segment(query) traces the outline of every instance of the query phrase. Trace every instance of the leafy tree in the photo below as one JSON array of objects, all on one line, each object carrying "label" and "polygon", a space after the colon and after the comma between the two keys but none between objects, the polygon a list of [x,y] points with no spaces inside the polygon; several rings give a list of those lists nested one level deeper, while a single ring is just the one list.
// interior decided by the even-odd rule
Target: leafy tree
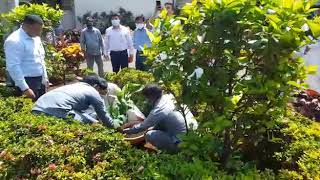
[{"label": "leafy tree", "polygon": [[[155,29],[153,45],[150,49],[145,50],[145,54],[149,56],[149,63],[153,63],[154,73],[157,80],[161,81],[174,93],[179,104],[187,104],[195,113],[201,123],[201,127],[211,134],[213,139],[219,138],[222,143],[222,149],[218,153],[218,158],[223,167],[233,168],[236,164],[237,154],[244,144],[256,149],[265,139],[265,134],[276,125],[274,120],[285,113],[287,104],[292,94],[305,86],[303,82],[307,73],[314,72],[314,67],[306,68],[303,63],[303,59],[295,56],[295,52],[305,45],[313,42],[320,34],[320,23],[312,19],[307,19],[308,14],[316,9],[309,9],[314,1],[302,0],[261,0],[258,5],[255,1],[247,0],[194,0],[189,4],[183,7],[180,15],[174,18],[166,16],[166,11],[162,12],[159,19],[154,20]],[[303,29],[306,25],[312,31],[309,37]],[[194,140],[185,146],[193,146]]]},{"label": "leafy tree", "polygon": [[104,12],[98,13],[97,12],[92,14],[92,12],[88,12],[81,17],[78,17],[78,21],[83,24],[87,23],[86,22],[87,17],[93,17],[95,21],[95,26],[99,29],[101,33],[105,33],[105,30],[109,27],[111,26],[111,15],[115,13],[116,13],[120,14],[121,18],[121,24],[129,27],[132,29],[136,28],[135,27],[135,23],[134,18],[132,12],[128,11],[123,8],[119,8],[119,9],[117,12],[111,11],[108,13]]}]

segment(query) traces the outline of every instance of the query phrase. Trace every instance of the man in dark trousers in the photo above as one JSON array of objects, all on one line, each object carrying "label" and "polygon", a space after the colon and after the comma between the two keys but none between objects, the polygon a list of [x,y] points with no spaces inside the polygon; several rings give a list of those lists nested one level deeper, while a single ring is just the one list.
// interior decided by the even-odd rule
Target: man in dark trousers
[{"label": "man in dark trousers", "polygon": [[23,22],[22,26],[17,30],[12,33],[6,40],[4,44],[5,53],[6,61],[6,66],[10,76],[14,82],[17,89],[19,95],[24,95],[31,99],[36,100],[45,93],[45,90],[49,83],[45,63],[44,61],[45,57],[45,51],[40,37],[43,27],[43,21],[40,16],[34,15],[26,15]]},{"label": "man in dark trousers", "polygon": [[[130,29],[121,25],[120,22],[120,15],[116,14],[113,14],[111,22],[112,22],[112,26],[107,29],[106,28],[105,39],[106,59],[111,59],[111,60],[113,71],[117,73],[121,69],[128,67],[129,60],[131,63],[133,59],[134,50]],[[128,51],[130,55],[128,58]]]}]

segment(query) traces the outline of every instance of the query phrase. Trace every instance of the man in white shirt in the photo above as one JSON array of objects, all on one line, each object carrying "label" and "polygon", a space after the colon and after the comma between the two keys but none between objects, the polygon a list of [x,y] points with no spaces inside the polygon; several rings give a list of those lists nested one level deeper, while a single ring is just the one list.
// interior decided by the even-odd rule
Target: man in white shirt
[{"label": "man in white shirt", "polygon": [[43,21],[40,16],[34,15],[27,15],[24,20],[22,26],[17,30],[12,33],[6,40],[4,45],[6,60],[6,66],[10,76],[14,82],[14,83],[17,88],[19,95],[24,95],[34,100],[36,100],[45,93],[45,88],[49,83],[44,60],[45,58],[45,51],[42,44],[40,36],[43,28]]},{"label": "man in white shirt", "polygon": [[[131,35],[129,29],[125,27],[120,24],[120,15],[116,14],[113,14],[111,20],[112,26],[107,29],[106,28],[105,39],[105,50],[106,58],[111,60],[113,71],[117,73],[121,69],[128,67],[129,60],[131,63],[133,59],[134,49]],[[128,57],[128,51],[130,55],[130,57]]]}]

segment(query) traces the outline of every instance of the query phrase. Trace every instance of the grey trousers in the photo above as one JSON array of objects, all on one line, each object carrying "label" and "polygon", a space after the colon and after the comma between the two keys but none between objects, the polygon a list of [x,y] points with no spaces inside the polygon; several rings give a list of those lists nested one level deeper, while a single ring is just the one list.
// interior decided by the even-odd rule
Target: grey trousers
[{"label": "grey trousers", "polygon": [[180,140],[175,136],[173,136],[163,131],[157,130],[151,130],[147,132],[145,136],[146,141],[150,143],[156,147],[161,150],[164,150],[169,152],[174,153],[178,152],[178,145],[180,142]]},{"label": "grey trousers", "polygon": [[98,67],[98,73],[100,77],[103,77],[104,75],[103,63],[101,55],[88,55],[90,54],[86,55],[87,68],[91,70],[93,70],[94,63],[95,61]]}]

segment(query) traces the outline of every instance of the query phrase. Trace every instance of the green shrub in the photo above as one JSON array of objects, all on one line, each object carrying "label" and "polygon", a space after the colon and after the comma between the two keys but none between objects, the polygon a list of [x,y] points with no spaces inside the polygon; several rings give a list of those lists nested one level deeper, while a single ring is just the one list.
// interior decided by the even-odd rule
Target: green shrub
[{"label": "green shrub", "polygon": [[[231,162],[239,157],[244,143],[247,147],[256,148],[266,140],[267,131],[275,127],[277,118],[283,116],[288,102],[294,93],[304,87],[304,80],[308,72],[312,72],[314,68],[306,68],[302,59],[295,57],[294,51],[298,51],[301,47],[312,42],[305,32],[300,28],[304,25],[308,25],[314,40],[320,36],[320,22],[307,18],[308,13],[316,9],[310,9],[312,2],[305,0],[300,1],[272,0],[255,1],[247,0],[194,0],[182,8],[181,14],[176,17],[167,17],[165,10],[160,14],[160,18],[155,20],[155,32],[152,47],[144,51],[153,67],[155,77],[158,82],[162,81],[169,89],[172,84],[177,84],[181,86],[181,93],[175,93],[178,103],[187,105],[193,110],[198,110],[197,115],[200,122],[200,127],[211,130],[212,137],[220,137],[222,151],[219,155],[220,162],[226,167],[235,164]],[[257,158],[261,155],[257,154]]]},{"label": "green shrub", "polygon": [[27,4],[29,5],[24,5],[18,6],[11,11],[7,13],[3,14],[1,14],[1,21],[2,21],[7,24],[6,25],[7,30],[12,31],[15,26],[19,26],[23,20],[26,14],[35,14],[40,16],[44,21],[44,26],[45,32],[46,32],[50,31],[53,27],[57,27],[57,26],[63,15],[63,11],[58,8],[59,7],[53,8],[51,7],[47,4]]},{"label": "green shrub", "polygon": [[[107,80],[112,82],[116,84],[121,88],[128,84],[139,84],[143,86],[144,86],[155,81],[153,76],[151,73],[130,68],[126,68],[117,73],[106,73],[105,78]],[[146,115],[148,115],[151,109],[151,107],[147,102],[141,93],[142,92],[138,92],[133,96],[131,97],[136,106]]]},{"label": "green shrub", "polygon": [[0,97],[7,97],[14,96],[15,94],[15,89],[14,87],[0,86]]},{"label": "green shrub", "polygon": [[260,172],[253,167],[245,167],[240,171],[229,174],[219,169],[218,164],[209,160],[200,160],[195,153],[193,158],[183,153],[176,155],[172,155],[160,153],[150,153],[137,149],[133,148],[124,140],[122,135],[99,125],[87,125],[72,121],[42,116],[34,116],[29,112],[33,104],[30,99],[16,98],[11,97],[6,99],[0,99],[0,179],[108,179],[253,179],[274,179],[273,173],[269,171]]},{"label": "green shrub", "polygon": [[138,84],[145,85],[154,82],[155,80],[152,74],[147,72],[138,70],[131,68],[126,68],[117,73],[107,73],[105,76],[106,80],[113,82],[121,87],[121,88],[127,84],[131,83],[132,84]]},{"label": "green shrub", "polygon": [[281,130],[281,134],[277,138],[282,140],[280,141],[282,146],[279,152],[275,152],[275,156],[280,163],[283,169],[280,173],[281,176],[287,176],[286,180],[287,179],[320,179],[320,123],[311,120],[303,116],[296,112],[288,111],[288,115],[283,119],[280,120]]}]

